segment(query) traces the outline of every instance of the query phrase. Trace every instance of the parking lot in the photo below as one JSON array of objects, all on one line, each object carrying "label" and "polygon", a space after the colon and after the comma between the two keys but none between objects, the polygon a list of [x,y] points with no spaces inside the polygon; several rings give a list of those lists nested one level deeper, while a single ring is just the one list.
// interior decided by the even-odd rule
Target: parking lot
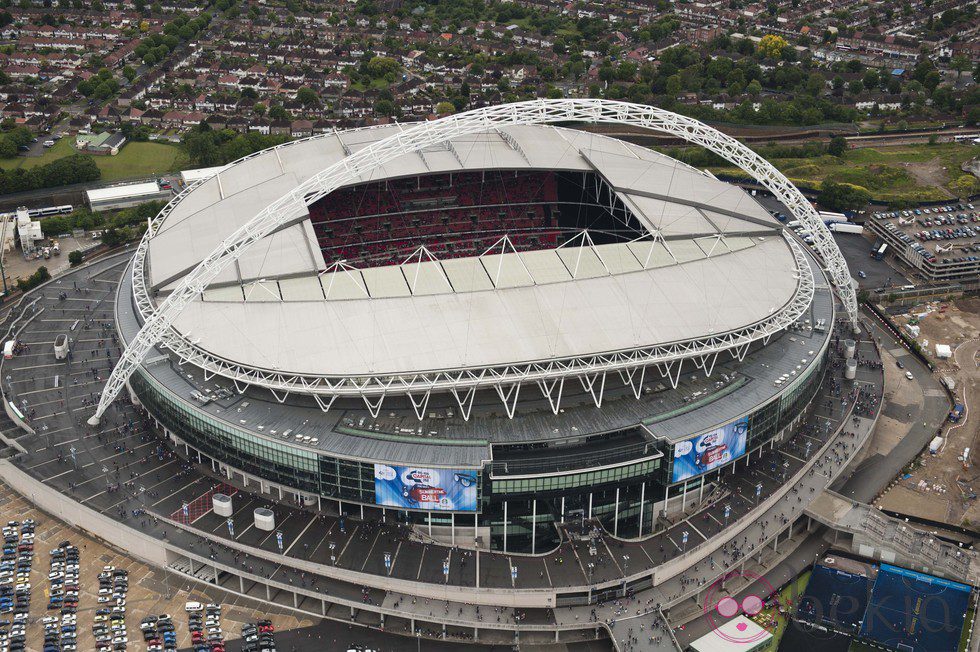
[{"label": "parking lot", "polygon": [[[189,626],[190,618],[184,607],[189,600],[220,605],[220,623],[224,637],[239,639],[242,625],[268,618],[277,629],[307,627],[313,624],[312,620],[300,619],[288,612],[271,609],[256,609],[255,605],[214,588],[206,594],[196,585],[192,588],[181,582],[179,577],[154,570],[70,528],[48,515],[38,511],[4,485],[0,485],[0,518],[4,524],[12,520],[19,521],[18,531],[29,518],[35,521],[34,544],[31,568],[29,572],[30,600],[23,629],[24,647],[0,645],[0,652],[22,649],[26,652],[44,652],[45,625],[55,625],[58,629],[58,649],[71,652],[70,643],[61,644],[61,627],[76,627],[75,649],[79,652],[91,652],[99,649],[93,629],[102,624],[112,634],[112,605],[117,605],[110,589],[108,601],[99,603],[100,574],[108,572],[111,590],[120,588],[119,578],[126,577],[124,629],[114,630],[126,638],[125,650],[140,652],[147,649],[140,621],[148,615],[171,614],[174,627],[174,649],[195,650]],[[52,551],[58,549],[64,542],[78,549],[77,594],[77,612],[74,619],[63,620],[60,608],[48,610],[53,586],[50,579]],[[62,603],[70,596],[67,557],[64,571]],[[13,629],[13,612],[0,614],[0,622],[7,620],[10,624],[0,627],[10,634]],[[58,622],[44,622],[44,618],[56,618]],[[98,613],[107,608],[109,613]]]},{"label": "parking lot", "polygon": [[928,261],[946,264],[980,260],[980,213],[973,204],[961,203],[952,203],[947,205],[908,210],[873,213],[871,219],[895,234]]}]

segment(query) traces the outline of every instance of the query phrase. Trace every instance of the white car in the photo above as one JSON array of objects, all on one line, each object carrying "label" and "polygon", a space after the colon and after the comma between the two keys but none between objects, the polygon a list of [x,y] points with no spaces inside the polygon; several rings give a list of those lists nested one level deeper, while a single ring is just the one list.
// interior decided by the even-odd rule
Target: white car
[{"label": "white car", "polygon": [[905,374],[906,378],[910,380],[914,380],[914,376],[911,371],[906,371]]}]

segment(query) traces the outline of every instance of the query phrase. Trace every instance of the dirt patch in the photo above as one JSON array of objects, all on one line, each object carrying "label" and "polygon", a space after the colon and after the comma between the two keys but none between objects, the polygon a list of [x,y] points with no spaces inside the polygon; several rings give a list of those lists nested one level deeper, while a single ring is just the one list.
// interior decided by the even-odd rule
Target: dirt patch
[{"label": "dirt patch", "polygon": [[950,179],[949,172],[946,168],[942,159],[938,157],[926,162],[922,162],[906,163],[902,164],[904,168],[916,181],[919,185],[926,186],[933,186],[940,190],[950,198],[955,198],[953,194],[946,190],[944,186]]},{"label": "dirt patch", "polygon": [[[935,455],[925,452],[913,461],[894,487],[878,503],[885,508],[980,530],[980,476],[980,378],[980,298],[965,298],[950,302],[934,302],[912,306],[906,316],[897,318],[898,323],[916,322],[920,330],[918,340],[926,354],[936,367],[936,376],[953,380],[956,401],[967,406],[967,415],[958,423],[945,422],[940,429],[944,441],[942,449]],[[936,356],[936,344],[947,344],[953,351],[952,358],[941,359]],[[967,460],[962,459],[967,448],[970,452]]]}]

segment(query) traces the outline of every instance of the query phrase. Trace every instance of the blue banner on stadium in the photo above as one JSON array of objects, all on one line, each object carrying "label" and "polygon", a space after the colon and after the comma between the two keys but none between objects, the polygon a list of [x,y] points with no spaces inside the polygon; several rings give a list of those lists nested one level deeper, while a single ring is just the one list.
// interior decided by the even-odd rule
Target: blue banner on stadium
[{"label": "blue banner on stadium", "polygon": [[375,500],[378,505],[400,508],[451,511],[477,511],[477,472],[472,470],[436,469],[375,464]]},{"label": "blue banner on stadium", "polygon": [[672,482],[679,482],[709,471],[729,462],[745,453],[748,424],[746,417],[699,436],[677,443],[674,448],[674,458],[672,476]]}]

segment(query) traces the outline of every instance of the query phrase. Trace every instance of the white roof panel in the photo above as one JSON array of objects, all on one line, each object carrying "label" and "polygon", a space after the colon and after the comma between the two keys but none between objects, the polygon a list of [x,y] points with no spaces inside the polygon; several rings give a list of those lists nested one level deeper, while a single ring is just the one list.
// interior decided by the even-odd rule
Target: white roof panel
[{"label": "white roof panel", "polygon": [[571,280],[572,277],[554,249],[541,250],[524,252],[520,254],[521,258],[531,274],[535,283],[542,284]]},{"label": "white roof panel", "polygon": [[512,288],[533,285],[534,281],[520,259],[511,254],[491,254],[480,257],[480,259],[489,277],[496,288]]},{"label": "white roof panel", "polygon": [[283,301],[306,301],[323,300],[324,296],[319,277],[317,276],[306,276],[300,277],[279,279],[278,284]]},{"label": "white roof panel", "polygon": [[277,302],[282,300],[277,280],[258,280],[243,285],[243,289],[246,302]]},{"label": "white roof panel", "polygon": [[363,269],[361,272],[372,298],[396,297],[409,296],[411,292],[400,267],[396,265]]},{"label": "white roof panel", "polygon": [[449,259],[442,261],[443,268],[456,292],[466,292],[493,289],[493,285],[484,267],[478,257],[468,257],[464,258]]},{"label": "white roof panel", "polygon": [[360,270],[341,269],[336,271],[324,274],[319,278],[325,298],[330,300],[361,299],[367,297],[367,286]]},{"label": "white roof panel", "polygon": [[572,277],[576,279],[589,278],[607,275],[608,273],[601,261],[590,246],[564,246],[555,251],[565,265]]},{"label": "white roof panel", "polygon": [[615,274],[637,271],[642,269],[642,265],[627,243],[610,243],[610,244],[595,245],[595,250],[601,260],[610,273]]},{"label": "white roof panel", "polygon": [[451,292],[452,288],[439,262],[426,260],[420,263],[407,263],[401,266],[404,276],[408,283],[412,294],[417,295]]}]

